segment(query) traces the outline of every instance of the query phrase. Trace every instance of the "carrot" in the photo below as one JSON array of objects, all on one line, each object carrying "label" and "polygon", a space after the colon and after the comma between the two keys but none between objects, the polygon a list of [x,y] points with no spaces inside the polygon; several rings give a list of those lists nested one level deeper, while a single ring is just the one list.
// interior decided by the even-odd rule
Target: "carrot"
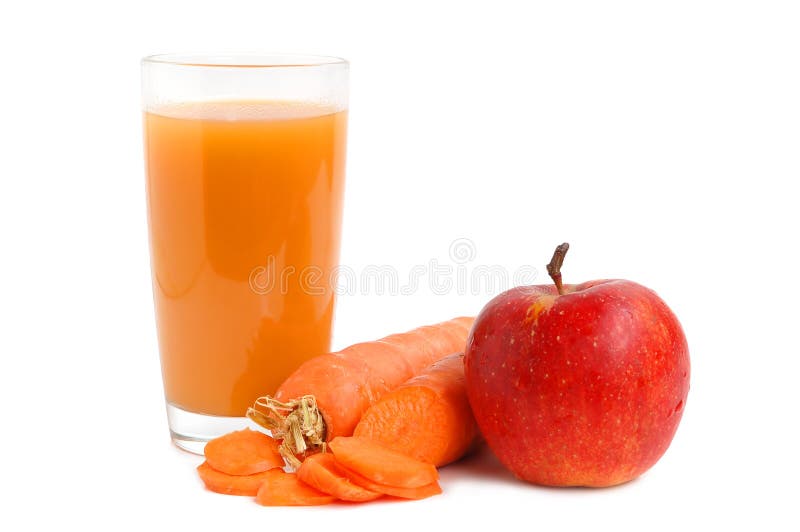
[{"label": "carrot", "polygon": [[238,495],[255,496],[261,485],[268,477],[271,470],[249,475],[231,475],[217,470],[211,467],[207,462],[203,462],[197,469],[199,475],[208,490],[218,493],[232,495]]},{"label": "carrot", "polygon": [[479,432],[468,401],[464,373],[464,353],[457,353],[438,361],[399,387],[385,395],[365,412],[355,429],[354,436],[373,440],[391,449],[424,462],[439,466],[445,465],[462,457],[477,441]]},{"label": "carrot", "polygon": [[436,481],[438,477],[437,469],[433,466],[387,448],[370,440],[354,437],[337,437],[329,443],[331,449],[337,462],[346,468],[359,474],[376,483],[390,486],[406,488],[417,488]]},{"label": "carrot", "polygon": [[407,499],[423,499],[435,495],[441,494],[442,490],[437,480],[431,483],[417,488],[406,488],[383,485],[372,481],[356,472],[340,466],[339,470],[353,483],[371,491],[380,493],[391,496]]},{"label": "carrot", "polygon": [[311,506],[328,504],[335,501],[336,497],[319,491],[299,480],[296,474],[286,472],[281,469],[273,469],[264,473],[265,479],[258,490],[255,501],[264,506]]},{"label": "carrot", "polygon": [[353,483],[349,479],[342,471],[333,456],[329,453],[319,453],[310,456],[304,460],[297,472],[298,479],[322,492],[329,494],[345,501],[362,502],[376,499],[382,496],[382,493],[375,492]]},{"label": "carrot", "polygon": [[406,333],[392,335],[377,341],[355,344],[339,352],[320,355],[306,362],[285,380],[273,397],[260,397],[246,413],[252,420],[270,430],[275,437],[282,440],[281,453],[291,465],[298,467],[300,462],[296,457],[309,450],[314,451],[324,449],[325,443],[339,436],[350,436],[365,411],[383,396],[434,362],[454,352],[463,350],[473,318],[458,318],[434,325],[422,327]]},{"label": "carrot", "polygon": [[284,462],[279,451],[279,445],[274,439],[263,433],[246,428],[246,429],[229,433],[209,441],[206,445],[204,451],[206,460],[210,466],[218,471],[232,475],[251,475],[278,467],[283,468]]}]

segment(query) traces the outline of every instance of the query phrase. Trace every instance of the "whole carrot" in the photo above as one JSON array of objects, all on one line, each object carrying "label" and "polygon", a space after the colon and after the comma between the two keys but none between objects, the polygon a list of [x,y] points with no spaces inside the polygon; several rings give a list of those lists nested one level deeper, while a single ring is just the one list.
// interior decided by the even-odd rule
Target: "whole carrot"
[{"label": "whole carrot", "polygon": [[418,373],[427,366],[449,354],[464,349],[473,318],[462,317],[437,324],[418,328],[406,333],[392,335],[376,341],[356,344],[338,352],[319,355],[300,366],[280,387],[274,397],[260,397],[246,413],[253,421],[270,430],[275,437],[282,440],[281,453],[292,466],[300,465],[297,455],[325,448],[325,443],[338,436],[350,436],[365,411],[387,393]]},{"label": "whole carrot", "polygon": [[383,397],[366,411],[354,431],[354,436],[366,438],[378,442],[391,449],[425,462],[439,466],[445,465],[462,457],[478,440],[479,432],[468,401],[464,373],[464,353],[455,353],[436,362],[411,379]]}]

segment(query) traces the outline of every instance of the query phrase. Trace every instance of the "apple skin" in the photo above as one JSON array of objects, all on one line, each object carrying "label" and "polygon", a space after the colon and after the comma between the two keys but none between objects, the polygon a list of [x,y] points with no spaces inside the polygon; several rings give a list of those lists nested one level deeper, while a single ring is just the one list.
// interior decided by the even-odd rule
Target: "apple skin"
[{"label": "apple skin", "polygon": [[483,436],[500,461],[520,479],[541,485],[604,487],[624,483],[644,473],[664,454],[673,438],[685,407],[689,386],[690,364],[687,342],[677,318],[653,290],[627,280],[600,280],[577,285],[564,285],[564,295],[559,295],[554,286],[532,286],[510,289],[491,300],[478,315],[468,338],[465,356],[465,372],[469,400]]}]

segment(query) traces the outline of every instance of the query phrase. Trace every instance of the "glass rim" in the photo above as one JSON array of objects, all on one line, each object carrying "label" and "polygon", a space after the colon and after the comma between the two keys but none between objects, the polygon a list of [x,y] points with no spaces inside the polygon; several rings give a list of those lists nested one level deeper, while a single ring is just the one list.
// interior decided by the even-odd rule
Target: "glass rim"
[{"label": "glass rim", "polygon": [[246,52],[221,53],[170,53],[150,55],[142,58],[142,64],[160,64],[185,67],[220,68],[309,68],[339,65],[347,66],[349,62],[341,57],[309,54]]}]

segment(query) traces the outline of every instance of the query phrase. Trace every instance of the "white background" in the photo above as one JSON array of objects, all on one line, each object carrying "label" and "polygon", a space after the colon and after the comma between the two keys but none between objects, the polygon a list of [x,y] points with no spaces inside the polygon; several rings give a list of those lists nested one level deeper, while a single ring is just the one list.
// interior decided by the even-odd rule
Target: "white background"
[{"label": "white background", "polygon": [[[798,321],[797,180],[800,175],[800,21],[796,2],[751,1],[459,2],[156,2],[133,2],[17,2],[0,7],[0,129],[1,333],[0,528],[243,530],[419,530],[514,526],[529,530],[632,530],[738,526],[763,529],[798,529]],[[420,502],[303,509],[259,507],[247,498],[225,497],[204,491],[193,470],[200,458],[177,451],[167,438],[150,287],[139,103],[139,58],[152,52],[262,50],[340,55],[352,61],[348,178],[342,262],[359,271],[367,264],[393,265],[402,276],[433,259],[453,265],[448,252],[454,239],[471,239],[476,256],[463,267],[498,264],[511,272],[524,265],[542,266],[561,240],[573,244],[563,271],[568,283],[604,277],[626,277],[656,289],[680,317],[690,343],[693,382],[682,423],[668,453],[638,481],[608,490],[548,489],[517,483],[487,455],[442,470],[444,495]],[[500,289],[436,295],[424,282],[413,295],[348,293],[339,300],[335,347],[476,311]]]}]

